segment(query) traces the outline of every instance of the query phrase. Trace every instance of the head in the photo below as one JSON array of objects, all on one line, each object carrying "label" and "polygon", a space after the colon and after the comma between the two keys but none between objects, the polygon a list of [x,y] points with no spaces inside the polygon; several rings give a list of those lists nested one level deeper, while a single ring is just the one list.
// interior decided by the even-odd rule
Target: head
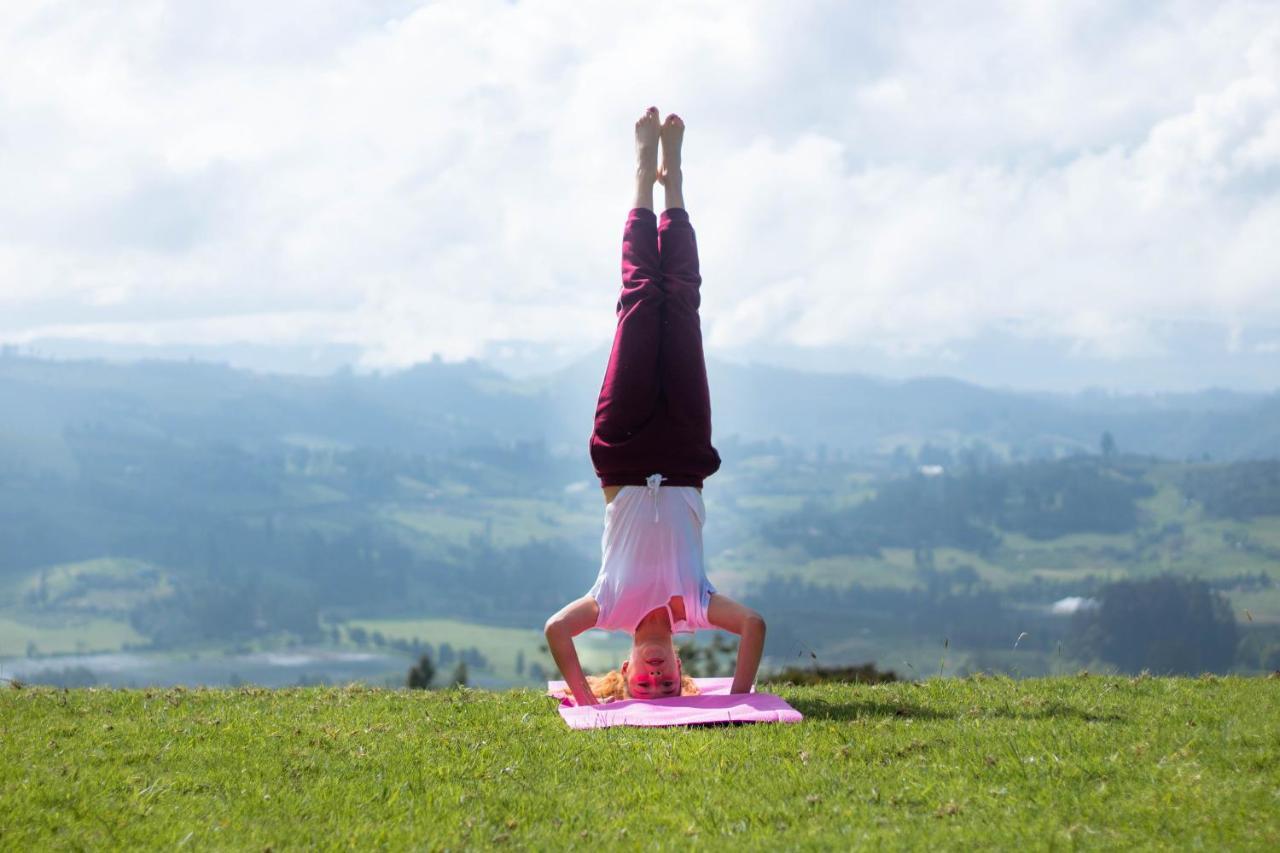
[{"label": "head", "polygon": [[628,698],[648,699],[697,694],[699,690],[691,678],[683,674],[681,663],[669,641],[664,649],[656,649],[652,643],[637,641],[633,646],[632,653],[619,669],[598,677],[587,677],[592,691],[598,698],[619,700]]},{"label": "head", "polygon": [[682,665],[673,645],[670,633],[661,638],[644,638],[636,635],[630,657],[621,664],[621,674],[626,683],[628,695],[633,698],[648,699],[682,695]]}]

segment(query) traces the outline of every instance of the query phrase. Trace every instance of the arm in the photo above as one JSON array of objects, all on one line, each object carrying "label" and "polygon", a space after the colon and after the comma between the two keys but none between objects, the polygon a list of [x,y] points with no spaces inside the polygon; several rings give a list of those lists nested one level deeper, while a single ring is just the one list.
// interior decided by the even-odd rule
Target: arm
[{"label": "arm", "polygon": [[707,620],[716,627],[739,636],[739,648],[731,693],[750,693],[760,663],[766,631],[765,621],[758,613],[716,592],[711,597],[707,610]]},{"label": "arm", "polygon": [[568,604],[548,620],[545,626],[545,634],[550,652],[578,705],[597,705],[597,699],[591,691],[582,670],[573,640],[573,637],[595,626],[598,617],[599,609],[596,601],[587,595]]}]

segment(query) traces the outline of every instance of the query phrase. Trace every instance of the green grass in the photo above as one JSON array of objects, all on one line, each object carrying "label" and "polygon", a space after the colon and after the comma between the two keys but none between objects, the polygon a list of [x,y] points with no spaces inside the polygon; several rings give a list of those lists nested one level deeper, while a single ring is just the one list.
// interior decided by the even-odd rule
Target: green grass
[{"label": "green grass", "polygon": [[[907,589],[921,585],[913,550],[908,548],[881,548],[879,556],[855,555],[836,555],[828,557],[812,557],[798,547],[783,549],[766,546],[739,546],[712,556],[709,560],[709,575],[716,584],[751,586],[772,576],[801,579],[808,582],[842,588],[854,583],[865,586]],[[1012,570],[1001,564],[987,560],[975,553],[953,548],[936,548],[934,552],[935,566],[941,570],[953,570],[963,564],[971,565],[983,580],[999,590],[1018,580],[1026,580],[1031,573],[1029,566],[1020,570]]]},{"label": "green grass", "polygon": [[417,533],[462,544],[473,536],[481,535],[485,528],[484,522],[477,518],[469,518],[431,509],[415,510],[397,508],[385,514],[388,519]]},{"label": "green grass", "polygon": [[487,536],[494,547],[512,547],[525,544],[532,540],[554,538],[581,528],[587,529],[600,523],[599,514],[588,517],[580,512],[576,513],[555,502],[533,499],[489,499],[465,508],[417,507],[394,505],[382,512],[385,519],[416,534],[459,544],[465,543],[475,536]]},{"label": "green grass", "polygon": [[1198,504],[1184,505],[1184,493],[1174,484],[1158,475],[1148,477],[1156,488],[1155,494],[1146,498],[1139,499],[1137,503],[1146,523],[1159,528],[1167,523],[1191,523],[1199,519],[1202,514]]},{"label": "green grass", "polygon": [[34,643],[40,654],[54,654],[109,651],[118,651],[125,644],[143,644],[147,638],[136,632],[127,621],[96,617],[59,617],[57,623],[42,624],[24,615],[21,620],[0,615],[0,657],[25,655],[28,642]]},{"label": "green grass", "polygon": [[[43,586],[46,609],[68,612],[127,613],[140,603],[172,595],[174,590],[171,580],[153,565],[145,561],[125,558],[97,558],[78,562],[55,565],[30,572],[17,592],[24,598],[35,597]],[[151,572],[145,579],[141,575]]]},{"label": "green grass", "polygon": [[555,714],[553,702],[533,691],[428,693],[367,689],[103,691],[4,690],[0,704],[0,848],[13,849],[159,848],[220,849],[563,847],[809,849],[1060,848],[1275,849],[1280,843],[1280,737],[1275,680],[1230,678],[1185,679],[1072,677],[1026,681],[979,677],[864,687],[776,688],[808,717],[802,724],[571,732]]},{"label": "green grass", "polygon": [[1270,516],[1254,519],[1249,526],[1248,531],[1249,535],[1259,543],[1268,547],[1280,549],[1280,517]]}]

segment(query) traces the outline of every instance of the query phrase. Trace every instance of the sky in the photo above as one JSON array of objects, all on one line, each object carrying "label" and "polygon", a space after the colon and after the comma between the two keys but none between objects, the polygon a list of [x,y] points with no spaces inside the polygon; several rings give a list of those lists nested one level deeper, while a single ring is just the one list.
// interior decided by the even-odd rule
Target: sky
[{"label": "sky", "polygon": [[0,342],[36,349],[50,341],[171,351],[272,347],[341,352],[360,369],[394,369],[432,358],[505,357],[527,371],[608,347],[613,330],[621,231],[632,193],[634,120],[650,103],[686,119],[685,195],[702,251],[704,337],[711,357],[889,374],[951,374],[994,385],[1280,388],[1280,19],[1275,2],[691,3],[253,1],[67,2],[4,3],[0,13]]}]

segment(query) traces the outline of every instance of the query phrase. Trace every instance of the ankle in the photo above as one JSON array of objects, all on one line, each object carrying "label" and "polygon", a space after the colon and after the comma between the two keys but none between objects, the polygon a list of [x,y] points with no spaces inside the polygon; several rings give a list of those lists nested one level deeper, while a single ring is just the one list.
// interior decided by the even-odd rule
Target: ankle
[{"label": "ankle", "polygon": [[664,191],[665,207],[668,209],[684,208],[684,198],[681,185],[677,182],[669,182],[664,185],[665,193]]},{"label": "ankle", "polygon": [[651,185],[649,186],[638,185],[636,191],[633,196],[632,208],[641,208],[654,211],[654,193]]}]

